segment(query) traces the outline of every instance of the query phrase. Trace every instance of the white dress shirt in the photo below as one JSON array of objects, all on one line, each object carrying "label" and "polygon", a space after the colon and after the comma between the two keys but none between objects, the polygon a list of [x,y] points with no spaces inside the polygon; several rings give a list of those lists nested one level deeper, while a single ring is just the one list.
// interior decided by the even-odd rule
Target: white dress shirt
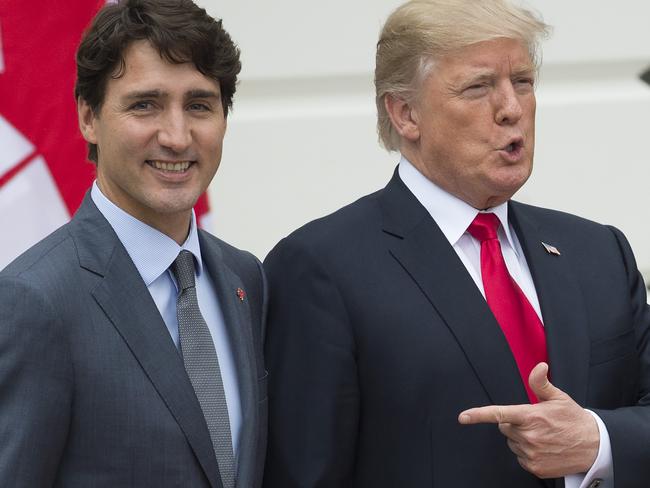
[{"label": "white dress shirt", "polygon": [[[416,169],[407,159],[402,156],[398,170],[400,178],[433,218],[457,254],[478,288],[485,297],[481,274],[480,257],[480,242],[468,233],[467,229],[479,211],[465,202],[441,189]],[[543,323],[543,318],[532,276],[519,241],[508,219],[508,204],[504,203],[488,210],[497,216],[501,224],[498,230],[498,237],[508,271],[519,286]],[[613,463],[609,436],[603,421],[594,413],[587,410],[595,418],[599,428],[600,442],[598,456],[588,473],[570,475],[565,477],[565,488],[588,488],[595,479],[603,480],[601,488],[613,488]]]},{"label": "white dress shirt", "polygon": [[181,247],[168,236],[138,220],[118,207],[103,194],[95,182],[92,187],[91,198],[101,213],[106,218],[129,255],[151,295],[162,317],[175,345],[179,349],[179,338],[176,308],[178,289],[169,267],[176,258],[181,250],[188,250],[194,255],[196,266],[196,287],[199,306],[213,340],[218,358],[227,404],[235,459],[237,459],[239,437],[242,421],[241,405],[235,363],[224,319],[214,285],[208,273],[204,269],[202,261],[195,215],[193,211],[189,235]]}]

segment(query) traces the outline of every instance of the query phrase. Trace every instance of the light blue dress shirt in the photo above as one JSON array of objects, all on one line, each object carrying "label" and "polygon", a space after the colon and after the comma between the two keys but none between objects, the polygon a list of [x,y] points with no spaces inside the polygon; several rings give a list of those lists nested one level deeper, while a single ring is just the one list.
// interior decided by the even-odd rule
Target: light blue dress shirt
[{"label": "light blue dress shirt", "polygon": [[175,345],[179,349],[179,338],[176,308],[177,286],[169,267],[176,258],[181,250],[188,250],[194,255],[196,267],[196,287],[199,306],[210,331],[215,347],[221,372],[228,410],[235,459],[237,459],[239,439],[242,421],[241,405],[234,357],[222,312],[213,282],[203,267],[195,215],[193,211],[190,232],[185,242],[180,246],[168,236],[138,220],[117,206],[105,197],[95,182],[92,187],[91,198],[101,213],[106,218],[129,255],[148,289],[164,321]]}]

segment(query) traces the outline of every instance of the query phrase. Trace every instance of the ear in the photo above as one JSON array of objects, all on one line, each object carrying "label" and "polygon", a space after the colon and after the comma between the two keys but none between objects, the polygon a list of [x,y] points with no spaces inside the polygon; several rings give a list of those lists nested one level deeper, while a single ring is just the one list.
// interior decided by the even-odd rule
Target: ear
[{"label": "ear", "polygon": [[409,102],[388,93],[384,98],[384,104],[393,126],[400,136],[410,142],[417,142],[420,137],[418,113]]},{"label": "ear", "polygon": [[80,96],[77,101],[77,105],[78,119],[80,131],[86,141],[93,144],[97,144],[97,139],[95,129],[95,124],[96,116],[89,104],[83,99]]}]

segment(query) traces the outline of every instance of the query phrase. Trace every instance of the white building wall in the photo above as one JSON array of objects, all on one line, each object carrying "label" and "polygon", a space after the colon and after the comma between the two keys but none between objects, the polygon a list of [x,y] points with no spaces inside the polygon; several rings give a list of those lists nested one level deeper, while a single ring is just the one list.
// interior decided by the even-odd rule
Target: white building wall
[{"label": "white building wall", "polygon": [[[199,1],[213,15],[224,19],[224,25],[242,49],[243,72],[227,134],[222,166],[211,188],[213,232],[263,258],[278,240],[303,223],[330,212],[367,193],[385,186],[399,157],[385,152],[377,144],[373,87],[374,47],[382,23],[399,0],[330,0],[324,3],[305,0],[277,0],[269,3],[258,0]],[[650,65],[650,3],[645,0],[586,0],[558,1],[530,0],[527,5],[541,12],[544,19],[554,27],[554,35],[544,45],[544,65],[538,94],[537,147],[534,176],[515,198],[534,204],[561,209],[622,228],[630,240],[642,269],[650,271],[650,237],[647,200],[650,181],[650,153],[648,149],[650,113],[650,87],[639,81],[638,74]]]}]

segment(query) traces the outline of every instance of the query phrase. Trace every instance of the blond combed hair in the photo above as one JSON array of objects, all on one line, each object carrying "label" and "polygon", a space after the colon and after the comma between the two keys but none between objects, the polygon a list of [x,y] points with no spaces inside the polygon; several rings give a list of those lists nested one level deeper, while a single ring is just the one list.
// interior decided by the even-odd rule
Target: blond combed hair
[{"label": "blond combed hair", "polygon": [[378,115],[377,129],[380,141],[388,151],[399,150],[400,136],[392,125],[383,100],[388,95],[409,101],[413,101],[418,89],[434,64],[436,58],[473,44],[500,38],[516,39],[527,46],[532,61],[537,68],[540,59],[538,51],[540,40],[548,35],[550,28],[538,15],[507,0],[412,0],[397,8],[388,18],[382,30],[377,44],[375,78],[376,100]]}]

